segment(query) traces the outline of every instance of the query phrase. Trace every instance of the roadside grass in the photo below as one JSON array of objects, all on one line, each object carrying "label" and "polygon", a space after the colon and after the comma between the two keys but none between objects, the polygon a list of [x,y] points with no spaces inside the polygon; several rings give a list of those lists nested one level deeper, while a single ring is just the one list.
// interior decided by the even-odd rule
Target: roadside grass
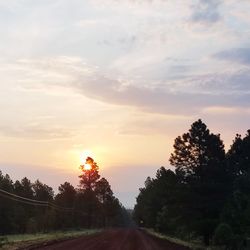
[{"label": "roadside grass", "polygon": [[88,235],[100,232],[102,230],[96,229],[91,230],[85,229],[81,230],[57,231],[47,233],[27,234],[8,235],[0,237],[0,249],[5,250],[15,250],[21,248],[26,249],[24,248],[33,245],[46,244],[47,242],[65,240],[80,237],[78,236]]},{"label": "roadside grass", "polygon": [[183,246],[188,247],[193,250],[216,250],[235,249],[250,249],[249,247],[250,243],[250,237],[247,241],[248,247],[244,248],[241,247],[243,246],[237,247],[231,247],[229,248],[225,246],[217,246],[213,245],[209,246],[205,246],[199,239],[190,241],[190,242],[174,237],[169,236],[156,232],[152,229],[142,228],[144,231],[150,234],[159,238],[167,240],[170,242]]},{"label": "roadside grass", "polygon": [[193,250],[221,250],[222,248],[209,247],[205,247],[202,243],[198,242],[189,242],[173,237],[168,236],[154,231],[153,229],[145,229],[144,227],[143,231],[144,230],[150,234],[159,238],[167,240],[170,242],[183,246],[188,247]]}]

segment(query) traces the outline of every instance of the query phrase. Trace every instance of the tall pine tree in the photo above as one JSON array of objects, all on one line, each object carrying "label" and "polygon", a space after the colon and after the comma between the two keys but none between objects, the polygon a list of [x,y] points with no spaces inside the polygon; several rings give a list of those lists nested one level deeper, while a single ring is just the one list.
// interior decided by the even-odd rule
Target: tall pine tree
[{"label": "tall pine tree", "polygon": [[190,212],[188,220],[193,219],[194,222],[189,225],[194,225],[193,230],[202,235],[204,239],[204,243],[208,245],[213,232],[218,222],[221,207],[225,198],[224,182],[225,180],[225,156],[224,145],[219,135],[216,135],[210,132],[206,125],[200,120],[193,123],[189,132],[177,137],[174,144],[174,152],[170,158],[170,162],[176,169],[176,174],[185,185],[190,192],[190,200],[185,205],[185,210]]}]

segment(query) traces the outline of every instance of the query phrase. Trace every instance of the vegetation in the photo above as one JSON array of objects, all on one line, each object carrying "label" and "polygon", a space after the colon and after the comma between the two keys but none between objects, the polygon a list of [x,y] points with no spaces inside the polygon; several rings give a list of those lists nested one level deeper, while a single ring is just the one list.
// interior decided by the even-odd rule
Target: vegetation
[{"label": "vegetation", "polygon": [[[48,233],[27,234],[9,235],[2,237],[2,245],[0,245],[1,249],[16,249],[29,247],[33,245],[41,245],[46,243],[47,244],[50,242],[55,242],[70,239],[84,235],[88,235],[91,234],[96,233],[99,231],[97,230],[72,230],[68,231],[55,231]],[[0,237],[0,241],[1,243],[1,239]]]},{"label": "vegetation", "polygon": [[228,152],[225,152],[224,145],[219,135],[211,133],[205,124],[200,119],[192,124],[191,129],[186,133],[176,138],[174,144],[174,151],[170,157],[170,164],[174,167],[174,171],[162,167],[157,171],[155,179],[148,177],[145,182],[145,187],[141,188],[137,200],[134,211],[134,217],[139,225],[149,228],[153,228],[161,233],[191,241],[193,239],[201,239],[205,245],[215,244],[222,245],[228,249],[242,249],[246,243],[246,239],[250,232],[250,129],[244,138],[237,134]]},{"label": "vegetation", "polygon": [[89,167],[88,169],[82,166],[82,173],[79,177],[81,182],[78,189],[74,188],[70,183],[66,182],[62,184],[58,187],[59,192],[55,195],[53,189],[47,185],[42,183],[38,180],[33,183],[25,177],[20,181],[13,182],[7,173],[4,176],[0,170],[0,235],[23,233],[28,233],[47,232],[53,230],[64,230],[74,228],[97,228],[115,226],[123,226],[126,211],[122,206],[117,198],[115,198],[108,182],[105,178],[100,178],[97,165],[92,158],[87,158],[86,163]]},{"label": "vegetation", "polygon": [[145,230],[147,233],[152,235],[158,238],[163,239],[176,244],[180,246],[184,246],[189,248],[193,250],[218,250],[216,249],[210,249],[205,247],[201,244],[197,242],[190,242],[182,240],[176,237],[166,235],[155,231],[151,229],[145,229]]}]

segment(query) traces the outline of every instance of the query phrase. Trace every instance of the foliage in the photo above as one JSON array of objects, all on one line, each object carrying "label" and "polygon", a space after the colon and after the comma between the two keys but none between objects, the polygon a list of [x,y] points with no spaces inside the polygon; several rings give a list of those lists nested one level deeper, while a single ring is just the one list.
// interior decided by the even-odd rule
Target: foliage
[{"label": "foliage", "polygon": [[64,239],[69,239],[77,237],[84,235],[88,235],[97,233],[101,230],[94,229],[96,230],[90,230],[82,229],[78,230],[74,230],[58,231],[53,231],[49,233],[45,233],[25,234],[21,234],[15,235],[17,234],[8,235],[0,237],[0,247],[2,241],[2,245],[3,249],[20,249],[18,248],[26,249],[26,247],[30,249],[33,244],[37,246],[38,245],[44,245],[48,243],[50,241],[60,241]]},{"label": "foliage", "polygon": [[[192,124],[190,130],[182,135],[177,137],[174,142],[174,151],[170,157],[170,163],[175,168],[175,172],[166,169],[162,167],[157,171],[155,179],[148,177],[143,188],[141,188],[137,200],[134,211],[134,217],[139,225],[149,228],[153,228],[168,235],[177,236],[189,240],[202,237],[205,245],[209,245],[214,236],[216,242],[228,239],[221,233],[224,229],[228,231],[228,237],[234,236],[230,243],[232,249],[239,249],[232,247],[241,245],[246,235],[250,235],[250,129],[244,138],[237,134],[230,149],[225,153],[223,141],[220,139],[220,135],[213,134],[200,119]],[[231,234],[225,224],[232,230]]]},{"label": "foliage", "polygon": [[228,224],[222,223],[220,224],[219,224],[215,231],[214,236],[214,242],[216,245],[220,245],[229,246],[232,241],[233,237],[233,233],[232,229]]},{"label": "foliage", "polygon": [[79,177],[80,179],[80,186],[82,190],[94,191],[96,184],[100,177],[99,172],[99,168],[98,166],[91,157],[88,157],[86,160],[86,164],[89,164],[91,168],[89,169],[85,169],[83,164],[81,167],[82,173]]},{"label": "foliage", "polygon": [[[13,182],[8,175],[3,175],[0,170],[0,189],[19,196],[32,200],[32,205],[28,202],[23,203],[12,199],[0,192],[0,235],[4,235],[12,233],[29,233],[46,232],[57,229],[58,230],[73,228],[93,228],[122,225],[124,216],[124,210],[118,199],[114,197],[110,184],[105,178],[100,178],[97,165],[92,158],[87,158],[87,162],[91,164],[91,169],[88,171],[82,169],[82,173],[80,176],[80,188],[76,189],[68,182],[61,184],[58,189],[59,192],[55,195],[52,188],[38,180],[33,183],[27,178]],[[45,202],[43,206],[40,206],[41,201]]]}]

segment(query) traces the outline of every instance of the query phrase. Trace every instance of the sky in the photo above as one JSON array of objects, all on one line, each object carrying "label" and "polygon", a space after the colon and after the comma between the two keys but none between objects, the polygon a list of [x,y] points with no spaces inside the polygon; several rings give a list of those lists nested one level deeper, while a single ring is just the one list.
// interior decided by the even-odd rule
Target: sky
[{"label": "sky", "polygon": [[162,166],[171,168],[168,160],[173,148],[174,138],[188,131],[193,122],[201,118],[212,132],[220,135],[228,149],[236,133],[245,134],[250,125],[250,0],[69,0],[0,0],[0,31],[1,35],[0,50],[0,107],[1,111],[0,126],[0,171],[7,173],[15,180],[26,176],[32,180],[39,179],[57,190],[58,185],[69,180],[74,186],[78,186],[80,170],[79,166],[85,156],[89,155],[93,157],[100,167],[100,174],[109,181],[115,194],[126,207],[133,208],[135,199],[147,176],[154,176],[157,169]]}]

